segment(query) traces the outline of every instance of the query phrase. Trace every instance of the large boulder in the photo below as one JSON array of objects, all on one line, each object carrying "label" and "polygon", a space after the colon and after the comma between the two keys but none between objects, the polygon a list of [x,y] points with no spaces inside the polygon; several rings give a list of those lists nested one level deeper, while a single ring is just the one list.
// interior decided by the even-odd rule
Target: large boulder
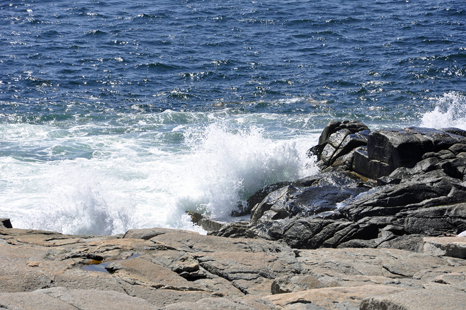
[{"label": "large boulder", "polygon": [[[451,159],[461,153],[460,158],[466,156],[466,131],[456,128],[436,129],[416,127],[411,127],[402,129],[388,128],[371,131],[365,124],[355,121],[331,121],[324,129],[319,139],[319,144],[308,150],[308,155],[317,157],[319,167],[323,169],[330,168],[341,170],[351,170],[369,178],[376,179],[388,175],[396,169],[400,167],[412,168],[428,153],[444,152],[436,155],[443,159]],[[466,165],[461,161],[453,164],[452,174],[458,175],[464,172]]]},{"label": "large boulder", "polygon": [[387,175],[399,167],[414,167],[423,157],[425,153],[443,151],[456,144],[466,143],[466,138],[462,135],[457,134],[463,131],[459,129],[455,130],[455,134],[444,130],[440,130],[425,128],[411,127],[403,129],[382,129],[373,131],[368,135],[367,149],[367,153],[358,152],[354,161],[353,170],[374,179]]}]

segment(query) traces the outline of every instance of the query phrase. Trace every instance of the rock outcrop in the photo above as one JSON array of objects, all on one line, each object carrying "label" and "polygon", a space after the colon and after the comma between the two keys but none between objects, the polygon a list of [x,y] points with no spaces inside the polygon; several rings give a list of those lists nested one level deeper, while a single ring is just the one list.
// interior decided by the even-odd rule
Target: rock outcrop
[{"label": "rock outcrop", "polygon": [[293,249],[284,243],[259,239],[227,238],[200,235],[192,232],[159,228],[130,230],[123,236],[80,236],[64,235],[54,232],[0,228],[0,309],[81,309],[85,310],[110,309],[230,309],[238,310],[307,309],[396,309],[439,309],[453,309],[466,301],[466,260],[452,256],[464,255],[466,239],[458,237],[428,238],[424,241],[426,254],[397,249],[347,248],[310,250],[306,249]]},{"label": "rock outcrop", "polygon": [[414,127],[402,129],[382,129],[371,131],[362,122],[343,122],[331,121],[323,131],[318,144],[309,150],[309,156],[315,156],[321,170],[319,174],[294,182],[272,186],[260,192],[269,192],[265,198],[251,207],[251,222],[225,225],[217,231],[209,232],[214,235],[232,237],[252,237],[270,240],[282,240],[292,247],[313,249],[323,247],[394,248],[421,252],[423,237],[460,233],[466,229],[466,131],[450,128],[440,130]]}]

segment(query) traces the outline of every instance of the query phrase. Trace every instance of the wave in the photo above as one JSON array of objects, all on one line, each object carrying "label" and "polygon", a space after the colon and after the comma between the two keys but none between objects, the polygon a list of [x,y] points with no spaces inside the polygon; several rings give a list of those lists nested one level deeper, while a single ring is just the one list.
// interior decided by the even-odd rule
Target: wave
[{"label": "wave", "polygon": [[107,32],[101,30],[95,29],[97,30],[90,30],[88,33],[87,31],[87,35],[96,36],[102,36],[107,34]]},{"label": "wave", "polygon": [[275,141],[265,138],[261,129],[253,127],[249,129],[233,131],[221,124],[212,124],[203,133],[188,134],[189,144],[193,143],[192,153],[186,158],[184,176],[177,199],[177,211],[183,211],[189,210],[207,214],[214,218],[227,220],[231,212],[237,208],[239,204],[244,204],[249,197],[265,185],[283,181],[297,180],[305,171],[304,156],[304,150],[299,149],[297,141]]},{"label": "wave", "polygon": [[158,62],[154,62],[152,63],[148,63],[142,64],[135,66],[138,68],[146,68],[152,70],[164,72],[168,72],[176,70],[183,68],[182,67],[175,65],[166,64]]},{"label": "wave", "polygon": [[0,182],[0,199],[4,202],[0,208],[0,215],[10,217],[14,227],[51,230],[71,234],[118,234],[132,228],[155,227],[167,227],[200,230],[191,223],[184,213],[188,210],[200,212],[215,218],[227,221],[232,220],[230,213],[240,205],[244,205],[248,197],[265,185],[282,181],[298,179],[314,172],[311,159],[306,157],[306,150],[317,141],[318,134],[296,134],[296,124],[286,116],[266,114],[230,114],[226,110],[213,113],[196,113],[168,111],[144,115],[121,114],[119,120],[110,120],[106,123],[86,122],[67,123],[53,122],[41,125],[31,124],[4,124],[0,126],[0,135],[3,139],[5,152],[0,158],[0,164],[5,182]]},{"label": "wave", "polygon": [[425,113],[421,119],[421,126],[424,127],[438,128],[455,127],[466,130],[466,97],[464,94],[456,92],[450,92],[445,94],[441,97],[433,98],[431,100],[435,101],[435,106],[434,110]]}]

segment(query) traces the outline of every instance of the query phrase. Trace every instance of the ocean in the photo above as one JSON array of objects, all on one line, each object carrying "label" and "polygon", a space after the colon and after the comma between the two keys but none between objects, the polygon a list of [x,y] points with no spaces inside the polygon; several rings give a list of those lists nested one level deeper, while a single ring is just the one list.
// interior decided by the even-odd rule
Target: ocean
[{"label": "ocean", "polygon": [[205,232],[191,223],[186,211],[196,211],[221,221],[237,221],[229,215],[251,195],[265,185],[302,178],[319,172],[305,152],[316,143],[322,130],[330,120],[360,120],[372,128],[420,126],[437,128],[450,127],[466,128],[466,4],[464,0],[374,1],[316,0],[312,1],[254,0],[90,1],[1,0],[0,10],[0,218],[10,218],[14,227],[49,230],[70,234],[119,234],[133,228],[168,227]]}]

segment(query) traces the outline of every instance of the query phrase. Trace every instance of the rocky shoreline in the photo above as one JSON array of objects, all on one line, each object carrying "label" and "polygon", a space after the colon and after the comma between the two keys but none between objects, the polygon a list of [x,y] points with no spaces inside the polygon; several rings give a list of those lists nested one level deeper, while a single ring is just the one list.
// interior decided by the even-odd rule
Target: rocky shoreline
[{"label": "rocky shoreline", "polygon": [[298,181],[269,186],[249,200],[251,222],[224,225],[218,230],[211,229],[211,234],[230,237],[258,237],[270,240],[280,240],[295,248],[313,249],[322,247],[395,248],[419,252],[422,248],[423,237],[430,236],[456,235],[466,230],[466,139],[466,131],[450,128],[440,130],[423,128],[385,129],[370,131],[367,126],[359,122],[346,122],[331,121],[323,131],[318,144],[309,150],[309,156],[316,156],[322,173]]},{"label": "rocky shoreline", "polygon": [[191,212],[194,221],[210,231],[207,236],[187,231],[159,228],[131,230],[119,236],[77,236],[37,230],[15,229],[7,219],[0,220],[0,309],[301,309],[319,310],[328,309],[407,309],[463,309],[466,302],[466,237],[455,237],[466,229],[466,131],[452,128],[439,130],[420,128],[371,130],[360,122],[332,121],[324,130],[317,146],[311,148],[308,155],[317,157],[321,173],[303,180],[271,185],[252,196],[238,215],[251,214],[251,222],[222,224]]}]

